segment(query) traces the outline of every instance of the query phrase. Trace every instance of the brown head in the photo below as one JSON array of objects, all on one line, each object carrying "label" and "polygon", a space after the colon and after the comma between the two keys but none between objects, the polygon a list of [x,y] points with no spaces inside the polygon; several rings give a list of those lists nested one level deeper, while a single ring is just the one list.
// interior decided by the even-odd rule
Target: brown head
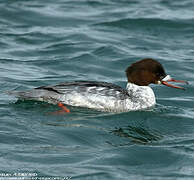
[{"label": "brown head", "polygon": [[147,86],[150,84],[163,84],[167,86],[177,88],[182,89],[184,88],[180,87],[176,86],[166,83],[170,81],[184,83],[188,83],[185,81],[175,80],[170,77],[170,76],[166,74],[164,69],[161,64],[157,61],[153,59],[149,58],[148,58],[141,60],[134,63],[126,69],[126,73],[128,80],[128,82],[133,83],[140,86]]}]

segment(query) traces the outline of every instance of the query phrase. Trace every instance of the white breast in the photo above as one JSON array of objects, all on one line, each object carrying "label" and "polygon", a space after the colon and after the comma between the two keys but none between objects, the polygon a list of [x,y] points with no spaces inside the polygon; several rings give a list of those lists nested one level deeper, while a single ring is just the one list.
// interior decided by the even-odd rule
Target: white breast
[{"label": "white breast", "polygon": [[155,105],[156,104],[155,95],[152,89],[148,86],[140,86],[130,83],[128,83],[127,86],[127,90],[131,98],[127,99],[126,101],[126,105],[127,109],[132,110],[137,110],[146,109],[151,107]]}]

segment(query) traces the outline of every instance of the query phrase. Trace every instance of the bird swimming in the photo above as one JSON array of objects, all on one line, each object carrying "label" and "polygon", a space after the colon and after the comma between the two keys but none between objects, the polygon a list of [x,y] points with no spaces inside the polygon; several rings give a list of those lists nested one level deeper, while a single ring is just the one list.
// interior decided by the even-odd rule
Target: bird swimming
[{"label": "bird swimming", "polygon": [[41,101],[53,104],[56,104],[62,108],[66,112],[71,112],[65,105],[89,108],[94,109],[101,111],[114,112],[123,112],[141,110],[153,107],[156,103],[155,95],[153,91],[149,86],[151,84],[160,84],[174,88],[181,89],[185,89],[182,87],[173,85],[168,82],[183,83],[189,83],[187,81],[179,80],[172,79],[170,75],[167,75],[163,67],[159,62],[155,60],[150,58],[146,58],[136,62],[132,64],[126,69],[127,83],[126,89],[114,84],[105,82],[89,81],[80,81],[66,82],[55,85],[43,86],[35,88],[30,90],[24,91],[14,91],[10,93],[14,95],[18,98],[22,100],[32,100]]}]

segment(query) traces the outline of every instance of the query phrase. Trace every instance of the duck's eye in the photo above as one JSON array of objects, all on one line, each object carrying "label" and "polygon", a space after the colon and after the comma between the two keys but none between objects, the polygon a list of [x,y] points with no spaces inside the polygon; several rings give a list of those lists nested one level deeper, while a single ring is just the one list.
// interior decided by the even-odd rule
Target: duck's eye
[{"label": "duck's eye", "polygon": [[161,77],[161,74],[160,73],[156,73],[157,78],[158,77]]},{"label": "duck's eye", "polygon": [[162,79],[166,76],[161,74],[162,73],[156,73],[156,76],[160,79]]}]

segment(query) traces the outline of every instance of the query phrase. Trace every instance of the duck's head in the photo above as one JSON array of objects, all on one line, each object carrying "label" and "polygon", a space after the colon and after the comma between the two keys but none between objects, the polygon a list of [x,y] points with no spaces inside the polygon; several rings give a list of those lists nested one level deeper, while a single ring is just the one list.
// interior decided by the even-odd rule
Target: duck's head
[{"label": "duck's head", "polygon": [[171,87],[181,89],[185,89],[182,87],[177,86],[167,83],[169,82],[173,82],[184,83],[188,84],[188,82],[186,81],[172,79],[171,76],[166,74],[164,69],[162,65],[157,61],[153,59],[149,58],[147,58],[136,62],[132,64],[126,69],[126,73],[128,80],[128,82],[133,83],[140,86],[147,86],[150,84],[162,84]]}]

